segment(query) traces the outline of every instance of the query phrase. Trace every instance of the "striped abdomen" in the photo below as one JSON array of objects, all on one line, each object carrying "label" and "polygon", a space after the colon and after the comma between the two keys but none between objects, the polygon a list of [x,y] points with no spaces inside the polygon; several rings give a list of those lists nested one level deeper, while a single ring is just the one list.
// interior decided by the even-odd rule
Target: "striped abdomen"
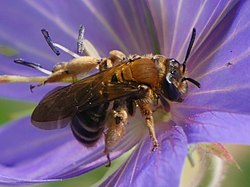
[{"label": "striped abdomen", "polygon": [[102,134],[104,127],[107,110],[109,104],[108,103],[104,103],[104,104],[92,108],[78,113],[74,116],[71,122],[71,128],[74,135],[76,139],[80,142],[84,144],[92,144],[96,142],[100,137]]}]

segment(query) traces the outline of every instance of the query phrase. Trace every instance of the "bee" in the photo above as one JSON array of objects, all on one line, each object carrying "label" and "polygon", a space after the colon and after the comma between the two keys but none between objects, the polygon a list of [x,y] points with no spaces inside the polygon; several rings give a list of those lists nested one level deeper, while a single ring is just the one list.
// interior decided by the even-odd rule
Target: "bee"
[{"label": "bee", "polygon": [[[192,82],[195,86],[200,87],[200,83],[190,77],[185,77],[186,67],[186,63],[195,40],[196,31],[194,28],[185,58],[183,63],[178,62],[176,59],[168,58],[163,55],[133,55],[127,56],[121,52],[115,50],[110,52],[110,56],[106,58],[96,59],[91,59],[90,62],[99,66],[99,72],[90,76],[74,82],[67,86],[57,88],[48,93],[35,108],[32,114],[31,119],[33,125],[39,128],[48,130],[60,128],[70,125],[72,131],[75,138],[81,143],[87,146],[93,146],[100,138],[104,133],[105,141],[105,148],[104,152],[108,159],[108,165],[110,165],[110,154],[115,146],[119,143],[126,132],[126,128],[129,116],[133,116],[138,107],[141,114],[145,121],[145,124],[148,129],[150,137],[152,141],[152,151],[154,151],[159,147],[155,131],[153,112],[156,103],[160,103],[164,110],[168,113],[170,108],[169,102],[182,102],[188,90],[188,86],[187,82]],[[50,77],[61,77],[65,72],[73,76],[78,73],[71,72],[66,69],[71,65],[66,63],[64,68],[58,66],[55,72],[50,75]],[[81,68],[81,66],[76,66],[76,70]],[[77,61],[81,58],[70,61]]]}]

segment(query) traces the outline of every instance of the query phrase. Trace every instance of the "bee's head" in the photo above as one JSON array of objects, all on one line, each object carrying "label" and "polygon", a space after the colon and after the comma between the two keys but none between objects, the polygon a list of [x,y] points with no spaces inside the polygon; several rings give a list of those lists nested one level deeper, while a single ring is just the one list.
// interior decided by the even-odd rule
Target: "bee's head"
[{"label": "bee's head", "polygon": [[172,59],[166,59],[165,63],[166,69],[165,77],[163,79],[162,86],[162,90],[165,97],[171,101],[182,102],[183,100],[184,95],[187,91],[187,81],[188,81],[200,88],[200,83],[191,78],[188,78],[184,76],[186,68],[186,62],[190,53],[192,47],[194,42],[196,32],[194,28],[192,35],[190,43],[187,52],[184,62],[182,64],[177,61],[178,60]]}]

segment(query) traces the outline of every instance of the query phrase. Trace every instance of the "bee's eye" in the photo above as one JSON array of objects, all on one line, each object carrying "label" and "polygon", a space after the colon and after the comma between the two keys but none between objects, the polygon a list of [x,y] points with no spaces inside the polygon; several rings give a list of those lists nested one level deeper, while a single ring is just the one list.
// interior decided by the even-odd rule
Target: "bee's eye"
[{"label": "bee's eye", "polygon": [[163,82],[163,89],[165,97],[167,97],[169,100],[174,101],[179,101],[179,100],[181,96],[181,94],[178,89],[173,83],[173,79],[175,79],[173,74],[169,73],[168,73],[164,81]]},{"label": "bee's eye", "polygon": [[168,71],[164,80],[163,81],[163,88],[164,96],[170,100],[179,102],[181,99],[182,94],[180,92],[176,86],[176,83],[179,83],[182,78],[182,74],[180,71],[180,63],[174,59],[170,59],[169,61],[168,68],[169,66]]},{"label": "bee's eye", "polygon": [[166,79],[164,81],[163,89],[165,97],[172,101],[179,101],[181,96],[181,94],[174,84],[170,81],[169,81],[166,76]]}]

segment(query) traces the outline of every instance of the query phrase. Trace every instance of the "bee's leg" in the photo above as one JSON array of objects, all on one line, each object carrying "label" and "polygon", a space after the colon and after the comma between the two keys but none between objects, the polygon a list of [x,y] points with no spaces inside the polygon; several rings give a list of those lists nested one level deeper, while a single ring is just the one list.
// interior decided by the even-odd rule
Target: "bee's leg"
[{"label": "bee's leg", "polygon": [[38,77],[32,76],[34,77],[30,76],[26,76],[12,75],[0,75],[0,83],[28,83],[36,82],[39,83],[44,82],[47,78],[47,76],[36,76]]},{"label": "bee's leg", "polygon": [[146,95],[145,98],[138,100],[138,105],[140,109],[142,115],[145,119],[145,122],[149,131],[150,137],[152,141],[153,145],[153,147],[152,151],[155,151],[158,147],[158,143],[155,132],[154,122],[152,109],[152,105],[153,99],[152,101],[153,94],[152,90],[149,90]]},{"label": "bee's leg", "polygon": [[77,80],[77,76],[73,74],[72,74],[67,70],[65,70],[61,69],[61,70],[54,72],[50,75],[46,77],[46,79],[42,82],[38,84],[34,85],[30,85],[30,89],[32,93],[34,88],[42,86],[48,83],[65,82],[76,82]]},{"label": "bee's leg", "polygon": [[110,151],[105,148],[105,151],[104,152],[106,155],[108,163],[104,166],[109,167],[111,166],[110,152]]},{"label": "bee's leg", "polygon": [[33,94],[33,89],[37,87],[43,86],[44,85],[46,80],[44,82],[34,85],[31,84],[30,86],[30,90]]},{"label": "bee's leg", "polygon": [[152,111],[149,104],[145,104],[146,103],[142,104],[139,104],[140,109],[142,114],[145,118],[145,120],[147,127],[149,131],[150,137],[152,141],[153,145],[153,147],[152,151],[155,151],[158,147],[158,143],[155,133],[154,122],[152,114]]},{"label": "bee's leg", "polygon": [[109,68],[113,67],[113,64],[111,60],[107,58],[101,58],[99,61],[99,67],[98,65],[99,69],[100,72],[104,71]]},{"label": "bee's leg", "polygon": [[83,75],[88,73],[99,65],[99,59],[98,59],[94,57],[87,56],[83,56],[81,57],[75,58],[68,62],[63,62],[56,64],[52,70],[51,74],[49,75],[45,81],[39,84],[35,85],[31,85],[31,90],[35,88],[46,84],[46,83],[65,82],[75,82],[78,80],[79,76],[79,75]]},{"label": "bee's leg", "polygon": [[104,132],[105,138],[105,148],[104,152],[107,156],[108,162],[107,167],[111,166],[110,153],[112,150],[120,141],[125,134],[126,130],[128,116],[124,106],[120,107],[120,106],[116,109],[112,109],[109,114],[107,120],[106,128]]},{"label": "bee's leg", "polygon": [[63,72],[65,71],[56,71],[58,72],[53,72],[51,75],[47,76],[45,80],[42,82],[38,84],[32,85],[30,85],[30,89],[32,93],[33,91],[34,88],[42,86],[46,84],[47,83],[51,83],[60,82],[64,80],[62,79],[66,79],[68,75]]}]

